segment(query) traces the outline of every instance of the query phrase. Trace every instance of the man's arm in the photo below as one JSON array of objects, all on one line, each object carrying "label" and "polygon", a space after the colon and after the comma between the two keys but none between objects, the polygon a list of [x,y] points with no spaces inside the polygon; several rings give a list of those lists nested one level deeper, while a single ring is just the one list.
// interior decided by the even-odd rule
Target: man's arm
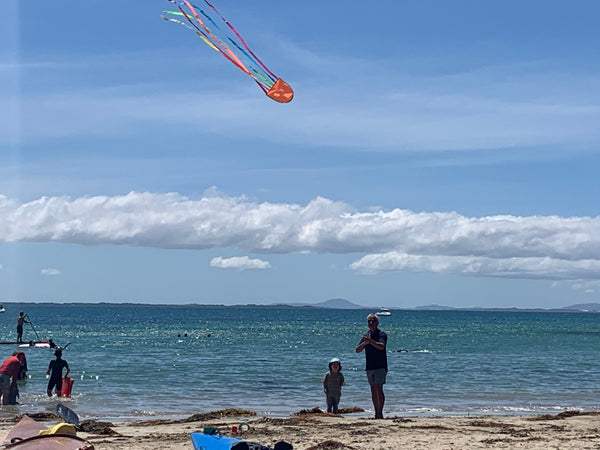
[{"label": "man's arm", "polygon": [[368,343],[366,340],[368,336],[369,335],[366,335],[362,337],[361,341],[357,346],[355,350],[356,353],[362,352],[365,347]]},{"label": "man's arm", "polygon": [[381,342],[375,341],[371,339],[371,342],[368,342],[377,349],[380,350],[384,350],[386,345],[385,342]]},{"label": "man's arm", "polygon": [[371,345],[377,349],[380,350],[384,350],[385,348],[385,342],[380,342],[376,341],[371,338],[370,334],[368,334],[364,336],[361,342],[356,348],[356,353],[358,353],[362,351],[366,345]]}]

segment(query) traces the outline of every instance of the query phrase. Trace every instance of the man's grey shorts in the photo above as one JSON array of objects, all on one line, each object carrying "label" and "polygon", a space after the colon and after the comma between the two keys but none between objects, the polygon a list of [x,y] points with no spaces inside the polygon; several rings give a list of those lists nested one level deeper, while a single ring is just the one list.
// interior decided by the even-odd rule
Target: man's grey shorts
[{"label": "man's grey shorts", "polygon": [[368,370],[367,371],[367,377],[370,385],[380,385],[385,384],[387,372],[387,370],[383,368],[380,369]]}]

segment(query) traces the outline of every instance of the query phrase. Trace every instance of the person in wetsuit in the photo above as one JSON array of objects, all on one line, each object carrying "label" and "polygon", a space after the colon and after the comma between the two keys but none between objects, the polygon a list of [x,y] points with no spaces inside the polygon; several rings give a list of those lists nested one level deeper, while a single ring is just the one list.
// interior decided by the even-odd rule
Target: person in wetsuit
[{"label": "person in wetsuit", "polygon": [[59,396],[62,388],[63,369],[66,368],[66,372],[65,376],[68,376],[70,369],[67,361],[62,359],[62,351],[59,347],[54,353],[57,359],[50,361],[47,373],[50,377],[47,388],[47,394],[50,398],[52,395],[52,390],[54,387],[57,394]]}]

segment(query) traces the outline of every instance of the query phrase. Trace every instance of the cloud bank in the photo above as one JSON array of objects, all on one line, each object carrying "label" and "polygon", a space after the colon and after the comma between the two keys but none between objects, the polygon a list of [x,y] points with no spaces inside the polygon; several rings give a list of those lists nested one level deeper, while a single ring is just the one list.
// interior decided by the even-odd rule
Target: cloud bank
[{"label": "cloud bank", "polygon": [[[43,197],[25,204],[0,195],[0,242],[57,242],[86,245],[121,245],[175,249],[236,248],[243,251],[262,254],[312,253],[317,254],[356,254],[358,258],[350,267],[360,273],[375,273],[385,271],[415,271],[498,277],[562,280],[595,280],[600,278],[600,217],[518,216],[504,215],[481,217],[467,217],[454,212],[417,213],[401,209],[372,212],[357,211],[351,205],[319,197],[304,205],[281,203],[255,202],[242,197],[231,197],[212,192],[195,199],[172,193],[165,194],[131,192],[127,195],[72,198],[65,197]],[[267,262],[242,258],[213,259],[212,266],[245,268]]]}]

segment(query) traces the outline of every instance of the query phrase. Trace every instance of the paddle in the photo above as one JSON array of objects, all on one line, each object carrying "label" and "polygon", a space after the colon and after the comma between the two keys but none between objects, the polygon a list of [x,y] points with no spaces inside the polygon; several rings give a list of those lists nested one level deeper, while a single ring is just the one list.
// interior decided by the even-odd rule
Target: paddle
[{"label": "paddle", "polygon": [[58,403],[56,407],[56,411],[58,415],[62,418],[68,423],[75,425],[79,425],[79,419],[78,415],[69,408],[61,403]]},{"label": "paddle", "polygon": [[28,322],[33,330],[39,342],[40,340],[40,338],[37,332],[34,327],[32,322],[28,315],[29,314],[25,314],[24,318],[29,319],[29,322]]}]

